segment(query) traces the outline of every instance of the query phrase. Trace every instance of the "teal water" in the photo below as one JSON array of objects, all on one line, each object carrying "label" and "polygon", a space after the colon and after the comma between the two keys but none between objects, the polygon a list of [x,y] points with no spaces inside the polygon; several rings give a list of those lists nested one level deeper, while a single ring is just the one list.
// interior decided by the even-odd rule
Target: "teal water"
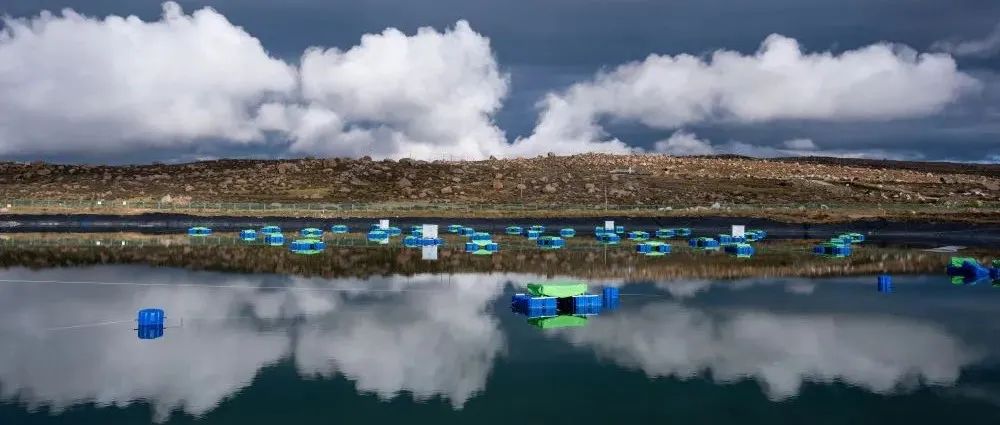
[{"label": "teal water", "polygon": [[[624,294],[618,309],[590,317],[584,327],[541,330],[508,309],[511,295],[539,276],[517,273],[436,274],[326,279],[270,274],[238,274],[135,265],[0,270],[0,424],[74,424],[479,423],[514,423],[885,424],[1000,424],[1000,323],[997,318],[1000,289],[989,284],[953,285],[944,275],[898,275],[891,294],[877,292],[873,276],[826,278],[641,281],[591,281],[592,286],[614,285]],[[132,320],[137,309],[156,306],[166,309],[169,323],[163,338],[138,340]]]}]

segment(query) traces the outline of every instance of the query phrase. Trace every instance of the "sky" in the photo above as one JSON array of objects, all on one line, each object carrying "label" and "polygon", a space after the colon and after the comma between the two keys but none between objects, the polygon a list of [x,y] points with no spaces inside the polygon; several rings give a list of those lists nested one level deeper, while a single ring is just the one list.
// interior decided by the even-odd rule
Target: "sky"
[{"label": "sky", "polygon": [[123,0],[58,1],[6,0],[0,6],[0,160],[108,163],[172,162],[231,157],[371,156],[377,158],[485,158],[596,151],[665,153],[679,155],[732,153],[763,157],[807,155],[1000,163],[1000,2],[989,0],[761,0],[737,2],[722,0],[285,0],[157,1]]}]

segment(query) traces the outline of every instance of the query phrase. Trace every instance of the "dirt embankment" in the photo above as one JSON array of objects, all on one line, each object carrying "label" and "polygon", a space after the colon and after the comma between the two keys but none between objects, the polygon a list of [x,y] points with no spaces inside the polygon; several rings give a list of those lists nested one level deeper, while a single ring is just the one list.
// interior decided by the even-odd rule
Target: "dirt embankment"
[{"label": "dirt embankment", "polygon": [[735,157],[674,157],[655,155],[586,154],[571,156],[549,156],[526,159],[494,159],[479,161],[440,161],[347,159],[341,158],[286,160],[224,160],[172,165],[107,166],[0,163],[0,199],[130,200],[179,207],[196,202],[325,203],[388,203],[484,205],[523,204],[559,209],[591,205],[648,206],[660,211],[686,209],[690,211],[785,207],[833,212],[838,211],[884,209],[889,216],[941,218],[975,216],[990,222],[1000,215],[1000,165],[976,165],[811,158],[769,160]]}]

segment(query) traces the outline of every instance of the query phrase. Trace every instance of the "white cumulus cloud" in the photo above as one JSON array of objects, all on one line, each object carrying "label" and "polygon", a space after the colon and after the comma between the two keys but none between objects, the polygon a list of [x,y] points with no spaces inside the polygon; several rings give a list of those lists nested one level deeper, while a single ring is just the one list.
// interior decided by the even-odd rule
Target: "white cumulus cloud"
[{"label": "white cumulus cloud", "polygon": [[[770,35],[755,54],[749,55],[719,49],[706,59],[685,54],[675,56],[651,55],[642,61],[628,63],[598,74],[593,80],[577,83],[563,92],[550,94],[542,103],[543,111],[534,133],[525,142],[545,144],[594,143],[607,138],[601,120],[635,122],[657,129],[677,128],[686,124],[715,120],[758,122],[785,119],[823,120],[878,120],[921,116],[939,111],[966,91],[978,88],[978,80],[958,70],[953,59],[947,54],[919,53],[904,46],[881,43],[837,54],[828,52],[805,53],[796,40],[779,35]],[[613,137],[607,143],[619,143]]]},{"label": "white cumulus cloud", "polygon": [[211,137],[247,143],[260,137],[251,117],[253,108],[264,99],[292,91],[296,83],[295,68],[269,56],[258,40],[211,9],[202,9],[186,16],[175,2],[164,3],[162,20],[147,23],[136,17],[110,16],[104,19],[88,18],[66,8],[59,16],[46,12],[32,19],[4,19],[5,28],[0,34],[0,154],[95,151],[115,152],[146,147],[171,147]]}]

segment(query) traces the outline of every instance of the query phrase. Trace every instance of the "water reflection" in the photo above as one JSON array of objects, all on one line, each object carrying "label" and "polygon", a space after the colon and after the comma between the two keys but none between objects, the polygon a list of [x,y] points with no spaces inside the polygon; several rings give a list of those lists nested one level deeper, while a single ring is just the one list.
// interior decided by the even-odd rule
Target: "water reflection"
[{"label": "water reflection", "polygon": [[925,383],[933,385],[953,385],[959,377],[961,369],[980,359],[981,355],[950,334],[942,327],[932,323],[879,315],[825,315],[779,314],[757,310],[714,311],[691,308],[676,302],[660,302],[593,321],[584,332],[565,332],[558,334],[575,345],[591,348],[600,357],[629,368],[637,368],[652,377],[674,377],[685,379],[706,375],[718,382],[729,382],[751,378],[761,384],[769,398],[779,400],[796,395],[804,381],[829,383],[839,381],[881,393]]},{"label": "water reflection", "polygon": [[[369,280],[339,280],[331,292],[331,281],[290,277],[224,275],[157,269],[100,267],[89,269],[37,271],[14,270],[0,273],[4,280],[27,280],[168,283],[174,286],[135,287],[61,284],[10,284],[0,287],[0,394],[5,399],[19,399],[30,407],[46,405],[57,411],[88,400],[100,405],[123,405],[135,400],[148,400],[161,421],[175,408],[199,416],[249,383],[260,368],[289,357],[303,376],[331,376],[340,373],[355,381],[358,389],[389,399],[405,389],[418,399],[442,395],[457,408],[483,388],[494,359],[504,350],[505,340],[494,317],[484,314],[486,304],[497,297],[510,276],[459,275],[373,278]],[[184,318],[184,326],[157,340],[137,341],[132,323],[58,330],[69,325],[107,322],[133,315],[138,306],[161,305],[171,316]],[[294,290],[258,289],[279,284]]]},{"label": "water reflection", "polygon": [[[491,373],[504,354],[514,350],[551,368],[571,367],[532,337],[563,346],[570,345],[620,367],[640,370],[648,376],[687,379],[708,377],[718,383],[754,379],[772,401],[796,396],[805,382],[841,382],[866,391],[891,394],[926,385],[958,386],[963,370],[996,357],[1000,349],[983,342],[996,326],[983,323],[993,315],[995,297],[971,302],[953,297],[978,288],[954,288],[944,279],[938,287],[951,290],[952,297],[924,297],[917,308],[904,304],[917,288],[902,278],[893,297],[878,296],[868,283],[803,279],[768,279],[729,281],[661,281],[623,286],[621,307],[586,319],[587,326],[525,331],[522,319],[502,320],[510,295],[538,275],[477,273],[328,279],[275,275],[245,275],[121,265],[37,270],[7,269],[0,275],[0,393],[2,400],[23,402],[29,409],[49,405],[56,413],[83,402],[119,406],[142,400],[151,404],[157,420],[163,421],[175,410],[201,416],[253,383],[261,369],[284,361],[292,365],[302,379],[348,378],[358,391],[389,400],[404,392],[415,400],[440,398],[460,410],[475,396],[503,398],[523,388],[493,388],[484,394]],[[184,318],[184,325],[156,339],[138,341],[131,321],[137,309],[150,306],[163,307],[170,318]],[[967,323],[977,323],[979,334],[961,331]],[[643,392],[640,386],[620,390]],[[836,287],[834,297],[823,291]],[[576,363],[572,367],[599,367]],[[98,325],[123,320],[127,323]]]}]

